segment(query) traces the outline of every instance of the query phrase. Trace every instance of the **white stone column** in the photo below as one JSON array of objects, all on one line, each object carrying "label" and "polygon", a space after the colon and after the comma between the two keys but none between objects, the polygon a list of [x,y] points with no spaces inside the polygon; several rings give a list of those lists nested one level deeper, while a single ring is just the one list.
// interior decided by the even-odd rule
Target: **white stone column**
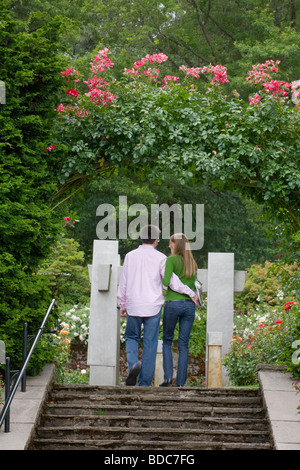
[{"label": "white stone column", "polygon": [[[246,271],[234,271],[234,253],[208,253],[208,259],[207,282],[207,335],[206,362],[206,379],[209,368],[207,362],[209,357],[208,350],[208,339],[211,337],[216,337],[216,333],[222,335],[222,351],[221,360],[228,353],[232,342],[233,326],[234,292],[239,292],[243,290],[246,275]],[[229,381],[224,367],[222,367],[222,386],[228,385]]]},{"label": "white stone column", "polygon": [[120,337],[120,323],[119,312],[117,308],[117,289],[120,261],[120,257],[118,253],[118,241],[112,240],[94,240],[93,255],[92,266],[89,267],[91,286],[90,319],[89,326],[88,359],[88,364],[90,367],[90,385],[119,385],[119,380]]}]

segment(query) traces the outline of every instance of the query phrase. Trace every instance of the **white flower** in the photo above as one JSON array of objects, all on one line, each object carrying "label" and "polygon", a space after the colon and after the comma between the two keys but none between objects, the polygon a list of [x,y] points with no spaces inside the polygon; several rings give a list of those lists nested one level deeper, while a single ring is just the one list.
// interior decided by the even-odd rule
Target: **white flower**
[{"label": "white flower", "polygon": [[77,315],[72,315],[71,319],[74,321],[81,321],[80,317],[76,316]]},{"label": "white flower", "polygon": [[280,290],[278,290],[277,297],[280,299],[278,300],[283,300],[284,296],[284,293]]}]

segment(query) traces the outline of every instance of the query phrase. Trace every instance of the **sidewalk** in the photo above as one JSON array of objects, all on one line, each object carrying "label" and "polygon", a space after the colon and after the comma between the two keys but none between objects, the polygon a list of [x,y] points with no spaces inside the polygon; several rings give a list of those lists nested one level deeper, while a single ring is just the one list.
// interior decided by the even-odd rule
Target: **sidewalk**
[{"label": "sidewalk", "polygon": [[289,373],[283,373],[281,368],[277,368],[273,366],[262,365],[258,367],[259,380],[261,388],[271,424],[275,447],[275,450],[300,450],[300,414],[297,408],[300,404],[300,394],[294,389],[292,384],[296,381]]},{"label": "sidewalk", "polygon": [[[27,377],[26,392],[21,392],[19,387],[13,399],[10,409],[10,432],[6,433],[4,431],[4,422],[0,430],[0,451],[5,450],[25,450],[33,430],[36,419],[38,415],[48,389],[55,379],[55,366],[52,364],[47,364],[40,375],[35,377]],[[0,412],[2,409],[2,405],[0,405]]]}]

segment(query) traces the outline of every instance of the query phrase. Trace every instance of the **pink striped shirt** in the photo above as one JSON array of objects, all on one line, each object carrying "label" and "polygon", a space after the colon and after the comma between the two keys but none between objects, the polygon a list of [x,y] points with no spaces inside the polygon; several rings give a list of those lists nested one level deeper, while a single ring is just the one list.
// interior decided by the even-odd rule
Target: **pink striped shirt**
[{"label": "pink striped shirt", "polygon": [[[146,317],[158,314],[164,302],[162,283],[162,278],[164,277],[165,265],[167,257],[151,245],[144,244],[128,253],[125,258],[118,289],[118,304],[121,310],[126,310],[128,315]],[[187,286],[182,283],[177,276],[173,273],[169,287],[178,292],[193,297],[195,293]]]}]

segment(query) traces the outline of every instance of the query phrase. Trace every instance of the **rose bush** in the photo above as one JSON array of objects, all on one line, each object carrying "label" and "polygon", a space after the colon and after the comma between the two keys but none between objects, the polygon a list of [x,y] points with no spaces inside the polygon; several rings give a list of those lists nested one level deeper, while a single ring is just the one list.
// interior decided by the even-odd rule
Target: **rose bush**
[{"label": "rose bush", "polygon": [[259,311],[255,310],[247,315],[237,315],[235,319],[234,332],[231,349],[224,359],[224,364],[227,370],[231,383],[238,386],[246,386],[256,384],[258,380],[256,368],[258,364],[275,364],[286,365],[288,370],[299,374],[300,370],[300,358],[296,364],[293,358],[293,351],[292,346],[295,340],[300,339],[300,332],[299,328],[300,322],[298,305],[293,301],[285,303],[281,309],[271,309],[269,305],[265,304]]},{"label": "rose bush", "polygon": [[148,55],[136,62],[131,69],[125,69],[122,78],[116,79],[113,74],[113,65],[108,49],[103,49],[90,62],[92,76],[86,79],[70,67],[61,74],[67,81],[67,92],[63,101],[57,106],[58,124],[51,145],[56,145],[56,163],[60,161],[58,177],[62,185],[68,189],[75,184],[83,184],[89,177],[120,169],[138,174],[142,178],[163,179],[166,174],[174,174],[182,183],[188,181],[208,182],[215,187],[239,190],[261,202],[266,201],[276,215],[292,222],[292,232],[299,230],[299,185],[300,177],[299,154],[299,88],[296,80],[293,84],[273,79],[278,72],[278,63],[270,60],[263,64],[256,65],[246,78],[256,89],[249,102],[242,100],[236,90],[230,90],[226,67],[219,65],[204,67],[180,67],[180,77],[164,76],[160,69],[168,57],[164,54]]}]

